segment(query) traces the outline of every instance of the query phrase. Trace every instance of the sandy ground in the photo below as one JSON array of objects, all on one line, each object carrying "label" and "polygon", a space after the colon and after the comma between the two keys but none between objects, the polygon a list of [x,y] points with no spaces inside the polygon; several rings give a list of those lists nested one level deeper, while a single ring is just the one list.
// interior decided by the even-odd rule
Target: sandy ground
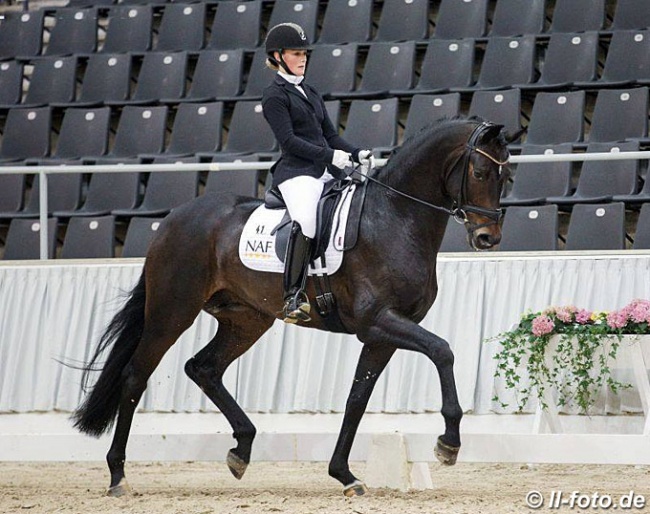
[{"label": "sandy ground", "polygon": [[[620,466],[478,464],[460,463],[450,468],[431,464],[434,490],[403,492],[385,489],[371,489],[367,495],[350,499],[344,497],[340,485],[327,476],[327,463],[252,463],[241,482],[231,476],[224,463],[212,462],[170,463],[127,463],[127,477],[135,493],[128,498],[109,498],[104,495],[109,473],[103,463],[0,463],[0,513],[107,513],[208,514],[309,513],[488,514],[533,512],[526,504],[526,495],[533,490],[539,491],[546,500],[540,511],[566,512],[607,510],[602,508],[579,508],[597,492],[601,497],[600,506],[607,505],[603,495],[609,495],[615,504],[635,491],[637,508],[631,508],[631,512],[650,512],[650,467]],[[562,491],[561,501],[568,502],[559,508],[549,508],[548,502],[553,491]],[[362,478],[365,465],[358,462],[352,469]],[[573,491],[577,491],[572,509],[569,502]],[[646,499],[649,505],[641,507],[641,501]]]}]

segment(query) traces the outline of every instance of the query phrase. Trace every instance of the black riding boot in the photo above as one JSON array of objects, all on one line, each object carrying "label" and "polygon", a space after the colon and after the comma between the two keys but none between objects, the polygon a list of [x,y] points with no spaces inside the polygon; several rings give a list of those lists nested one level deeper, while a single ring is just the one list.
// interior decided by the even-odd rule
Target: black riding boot
[{"label": "black riding boot", "polygon": [[307,322],[311,320],[309,315],[311,307],[307,296],[304,291],[311,251],[312,239],[304,236],[298,223],[293,222],[287,247],[285,259],[284,279],[283,283],[284,291],[284,321],[288,323],[295,323],[299,321]]}]

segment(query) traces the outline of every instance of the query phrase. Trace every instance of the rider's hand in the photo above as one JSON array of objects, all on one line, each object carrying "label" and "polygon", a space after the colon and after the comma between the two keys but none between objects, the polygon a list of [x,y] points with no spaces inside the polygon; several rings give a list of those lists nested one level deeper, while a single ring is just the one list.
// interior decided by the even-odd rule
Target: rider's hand
[{"label": "rider's hand", "polygon": [[371,150],[361,150],[358,154],[358,158],[360,165],[358,169],[357,168],[358,173],[356,179],[362,182],[366,180],[367,175],[375,166],[375,160]]},{"label": "rider's hand", "polygon": [[360,164],[368,170],[368,171],[372,169],[376,166],[374,157],[371,150],[361,150],[358,154],[358,159]]},{"label": "rider's hand", "polygon": [[345,152],[341,150],[334,150],[334,156],[333,154],[332,164],[336,167],[342,169],[353,165],[352,161],[352,157],[350,153]]}]

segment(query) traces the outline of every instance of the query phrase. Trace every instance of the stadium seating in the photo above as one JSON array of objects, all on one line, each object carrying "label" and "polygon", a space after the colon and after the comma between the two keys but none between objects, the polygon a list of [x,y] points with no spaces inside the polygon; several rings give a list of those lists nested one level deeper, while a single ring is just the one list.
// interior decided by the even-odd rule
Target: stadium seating
[{"label": "stadium seating", "polygon": [[[571,162],[563,162],[531,163],[521,163],[517,165],[514,181],[510,193],[501,199],[501,205],[505,206],[518,205],[538,205],[547,202],[547,197],[563,198],[570,194],[572,167]],[[554,145],[523,145],[522,155],[558,154],[571,153],[573,146],[569,143]]]},{"label": "stadium seating", "polygon": [[[41,226],[39,220],[29,219],[13,219],[9,226],[4,251],[3,260],[15,260],[38,259],[40,254],[40,234]],[[54,258],[56,247],[57,218],[49,218],[47,225],[47,254],[49,258]]]},{"label": "stadium seating", "polygon": [[504,217],[501,242],[498,250],[505,251],[551,251],[558,250],[558,240],[559,228],[558,207],[554,205],[546,205],[542,206],[514,206],[508,208]]},{"label": "stadium seating", "polygon": [[373,0],[357,0],[354,2],[347,2],[343,1],[335,2],[328,2],[324,16],[318,43],[325,44],[361,43],[370,40],[372,28],[372,16]]},{"label": "stadium seating", "polygon": [[108,15],[103,44],[99,52],[106,53],[127,53],[136,54],[146,52],[151,49],[153,18],[153,10],[151,5],[119,5],[111,8]]},{"label": "stadium seating", "polygon": [[[384,157],[423,127],[441,118],[459,115],[479,116],[505,126],[511,134],[525,127],[525,133],[509,147],[512,153],[533,154],[649,149],[648,121],[650,74],[650,3],[645,0],[412,0],[406,1],[231,0],[223,1],[115,0],[70,0],[67,5],[29,6],[29,11],[6,10],[0,28],[0,164],[38,165],[86,163],[195,162],[277,159],[279,147],[262,114],[260,98],[276,73],[265,66],[264,38],[271,25],[291,21],[303,25],[312,43],[306,81],[323,94],[331,120],[345,138]],[[505,207],[542,207],[545,202],[564,211],[586,204],[622,204],[627,210],[627,226],[650,199],[645,161],[625,161],[519,164],[501,201]],[[52,175],[49,184],[49,212],[58,218],[62,235],[70,217],[117,215],[123,229],[134,215],[159,220],[176,201],[159,208],[164,188],[175,188],[174,174],[128,174]],[[0,174],[0,221],[38,213],[38,179]],[[255,197],[264,172],[219,172],[219,179],[233,186],[214,185],[215,177],[203,174],[208,190],[237,189]],[[561,240],[568,232],[567,215],[560,215]],[[501,249],[509,250],[506,238]]]},{"label": "stadium seating", "polygon": [[148,247],[155,236],[163,218],[134,217],[130,220],[126,234],[122,251],[121,257],[128,258],[141,257],[145,257]]},{"label": "stadium seating", "polygon": [[575,206],[572,212],[567,233],[565,250],[621,250],[625,248],[625,208],[623,203],[619,202],[601,204],[580,204]]},{"label": "stadium seating", "polygon": [[115,254],[115,221],[114,216],[110,216],[72,218],[68,223],[61,251],[61,259],[113,258]]}]

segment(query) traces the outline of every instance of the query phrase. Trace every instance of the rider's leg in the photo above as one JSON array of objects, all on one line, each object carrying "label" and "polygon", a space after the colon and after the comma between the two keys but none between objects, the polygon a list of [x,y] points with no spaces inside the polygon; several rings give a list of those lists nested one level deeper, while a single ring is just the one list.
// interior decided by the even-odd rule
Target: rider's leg
[{"label": "rider's leg", "polygon": [[317,204],[323,189],[323,182],[318,179],[307,176],[299,176],[282,183],[278,186],[285,202],[290,216],[294,223],[292,227],[285,260],[284,283],[284,305],[285,322],[294,323],[298,321],[309,321],[310,303],[304,292],[308,266],[310,259],[312,241],[316,233],[316,218]]},{"label": "rider's leg", "polygon": [[284,322],[293,323],[300,321],[310,321],[309,315],[311,306],[304,291],[310,259],[312,244],[312,239],[304,236],[299,223],[293,222],[286,252],[283,284],[284,292]]}]

